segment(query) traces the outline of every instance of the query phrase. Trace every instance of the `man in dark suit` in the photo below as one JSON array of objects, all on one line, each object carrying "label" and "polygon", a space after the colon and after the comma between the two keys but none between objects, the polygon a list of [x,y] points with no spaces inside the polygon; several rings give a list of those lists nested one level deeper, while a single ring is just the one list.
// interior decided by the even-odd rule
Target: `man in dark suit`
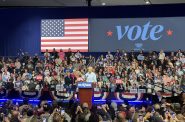
[{"label": "man in dark suit", "polygon": [[53,59],[56,59],[58,57],[58,53],[55,48],[53,48],[53,52],[51,52],[51,55]]},{"label": "man in dark suit", "polygon": [[155,95],[152,95],[152,102],[153,104],[157,103],[161,103],[163,98],[161,94],[162,91],[158,91],[158,93],[157,91]]},{"label": "man in dark suit", "polygon": [[68,86],[72,85],[74,83],[74,79],[71,75],[70,72],[65,73],[67,74],[67,75],[64,80],[65,81],[65,85]]},{"label": "man in dark suit", "polygon": [[75,77],[72,77],[72,76],[69,71],[67,71],[67,75],[64,80],[65,84],[65,87],[69,93],[72,89],[72,87],[75,82]]},{"label": "man in dark suit", "polygon": [[143,100],[149,99],[150,97],[147,93],[147,87],[145,85],[143,80],[142,79],[141,84],[139,87],[140,90],[143,90],[144,94],[143,95]]},{"label": "man in dark suit", "polygon": [[148,88],[144,85],[144,81],[141,81],[141,86],[140,84],[139,89],[142,89],[146,91],[147,89]]}]

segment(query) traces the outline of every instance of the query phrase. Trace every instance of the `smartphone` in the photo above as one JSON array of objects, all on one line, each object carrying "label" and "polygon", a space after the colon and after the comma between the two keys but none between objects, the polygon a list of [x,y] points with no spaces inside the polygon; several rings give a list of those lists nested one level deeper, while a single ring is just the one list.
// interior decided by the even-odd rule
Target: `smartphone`
[{"label": "smartphone", "polygon": [[46,118],[43,118],[43,122],[46,122]]},{"label": "smartphone", "polygon": [[102,107],[106,107],[106,104],[103,104]]},{"label": "smartphone", "polygon": [[23,115],[20,115],[21,120],[23,117]]},{"label": "smartphone", "polygon": [[102,107],[101,106],[97,106],[97,109],[102,109]]},{"label": "smartphone", "polygon": [[156,110],[152,109],[152,113],[155,113],[155,111]]},{"label": "smartphone", "polygon": [[20,103],[16,102],[16,106],[19,106],[19,104]]},{"label": "smartphone", "polygon": [[65,111],[63,108],[61,111],[61,115],[64,115]]},{"label": "smartphone", "polygon": [[169,113],[168,109],[166,112],[167,113]]},{"label": "smartphone", "polygon": [[172,118],[174,119],[176,115],[175,113],[172,113]]}]

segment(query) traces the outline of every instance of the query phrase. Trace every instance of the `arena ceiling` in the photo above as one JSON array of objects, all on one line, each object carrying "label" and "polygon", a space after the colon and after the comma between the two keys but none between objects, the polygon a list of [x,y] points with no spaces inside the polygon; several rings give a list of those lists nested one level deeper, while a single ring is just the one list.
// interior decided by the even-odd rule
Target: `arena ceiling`
[{"label": "arena ceiling", "polygon": [[[87,6],[87,0],[0,0],[0,6],[65,6]],[[185,3],[185,0],[92,0],[91,5],[94,6],[101,6],[103,5],[108,6],[125,5],[137,5],[154,4],[170,4],[181,3]]]}]

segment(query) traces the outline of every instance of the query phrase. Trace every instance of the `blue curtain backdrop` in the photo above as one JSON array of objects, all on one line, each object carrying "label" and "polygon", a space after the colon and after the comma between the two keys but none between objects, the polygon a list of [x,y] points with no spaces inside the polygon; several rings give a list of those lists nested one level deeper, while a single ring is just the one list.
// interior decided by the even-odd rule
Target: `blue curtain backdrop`
[{"label": "blue curtain backdrop", "polygon": [[33,55],[36,53],[41,54],[40,51],[40,25],[41,19],[48,19],[77,18],[125,18],[125,17],[129,18],[144,17],[164,17],[181,16],[185,16],[185,4],[178,4],[174,5],[164,5],[142,6],[129,6],[107,7],[84,7],[50,8],[46,8],[48,7],[42,8],[32,7],[26,8],[14,7],[0,8],[0,56],[16,56],[20,48],[24,51],[29,52],[29,54]]}]

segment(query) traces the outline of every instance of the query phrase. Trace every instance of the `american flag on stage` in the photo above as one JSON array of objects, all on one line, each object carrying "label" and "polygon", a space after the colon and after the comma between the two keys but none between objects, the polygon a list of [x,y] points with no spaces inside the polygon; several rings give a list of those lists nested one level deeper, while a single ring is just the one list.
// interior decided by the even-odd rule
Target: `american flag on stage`
[{"label": "american flag on stage", "polygon": [[72,51],[75,51],[79,50],[82,52],[87,52],[88,50],[88,19],[44,19],[42,20],[41,21],[41,51],[44,52],[45,52],[47,48],[50,51],[52,51],[54,47],[58,52],[58,50],[63,49],[63,51],[67,51],[70,47]]}]

